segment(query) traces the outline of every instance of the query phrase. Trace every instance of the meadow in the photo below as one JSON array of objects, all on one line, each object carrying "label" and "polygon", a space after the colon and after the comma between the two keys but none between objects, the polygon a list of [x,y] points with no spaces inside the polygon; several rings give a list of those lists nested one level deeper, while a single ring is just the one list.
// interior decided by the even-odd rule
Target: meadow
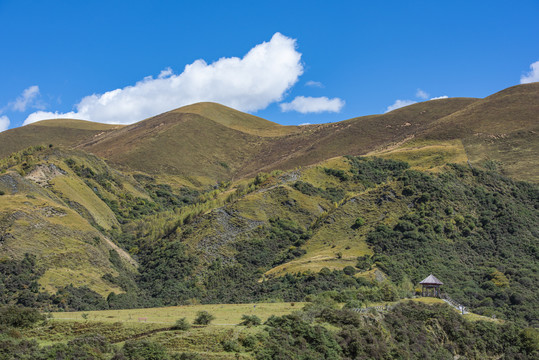
[{"label": "meadow", "polygon": [[199,311],[206,311],[215,316],[215,320],[212,321],[212,325],[236,325],[240,323],[243,315],[257,315],[263,322],[272,315],[280,316],[288,314],[296,310],[300,310],[307,304],[302,302],[292,303],[262,303],[240,304],[220,304],[192,305],[138,309],[108,310],[99,311],[77,312],[59,312],[51,313],[52,319],[57,320],[65,320],[109,322],[142,323],[155,323],[172,326],[179,319],[185,317],[191,324]]}]

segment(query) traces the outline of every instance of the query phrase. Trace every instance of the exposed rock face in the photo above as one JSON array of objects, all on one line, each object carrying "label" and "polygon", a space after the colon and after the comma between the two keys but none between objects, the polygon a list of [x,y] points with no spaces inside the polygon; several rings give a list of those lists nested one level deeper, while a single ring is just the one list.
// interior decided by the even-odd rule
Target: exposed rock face
[{"label": "exposed rock face", "polygon": [[40,164],[35,167],[30,173],[25,176],[25,178],[31,180],[35,182],[39,185],[43,187],[48,186],[48,182],[57,176],[61,176],[67,173],[53,164]]},{"label": "exposed rock face", "polygon": [[252,220],[242,217],[237,214],[233,213],[232,214],[224,208],[220,208],[213,211],[211,215],[213,219],[213,223],[216,227],[216,235],[206,237],[198,244],[198,248],[204,252],[211,259],[219,257],[221,247],[237,240],[242,235],[246,234],[257,227],[264,225],[264,222]]}]

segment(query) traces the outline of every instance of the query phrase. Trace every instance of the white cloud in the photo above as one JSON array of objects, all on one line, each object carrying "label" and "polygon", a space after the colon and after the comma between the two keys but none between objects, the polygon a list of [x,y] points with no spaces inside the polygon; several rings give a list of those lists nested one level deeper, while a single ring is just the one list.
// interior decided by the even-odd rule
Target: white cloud
[{"label": "white cloud", "polygon": [[314,87],[323,88],[324,86],[321,82],[310,80],[305,83],[305,86]]},{"label": "white cloud", "polygon": [[442,95],[444,96],[434,97],[429,100],[447,99],[449,97],[446,95]]},{"label": "white cloud", "polygon": [[330,99],[326,97],[311,97],[297,96],[292,102],[279,104],[283,112],[296,111],[304,114],[307,113],[335,112],[339,112],[341,110],[345,103],[342,99],[336,98]]},{"label": "white cloud", "polygon": [[429,96],[430,95],[426,92],[420,89],[417,89],[416,96],[417,97],[423,99],[427,99]]},{"label": "white cloud", "polygon": [[525,75],[521,76],[520,83],[523,84],[528,83],[539,82],[539,61],[536,61],[530,65],[530,69],[532,69]]},{"label": "white cloud", "polygon": [[307,122],[306,123],[302,123],[298,125],[300,126],[303,126],[310,125],[312,124]]},{"label": "white cloud", "polygon": [[5,116],[0,116],[0,132],[2,132],[8,129],[10,122],[10,121],[8,117],[4,115]]},{"label": "white cloud", "polygon": [[9,106],[12,110],[24,112],[27,108],[31,106],[36,107],[40,107],[34,102],[39,94],[39,87],[36,85],[27,88],[23,92],[17,99],[9,104]]},{"label": "white cloud", "polygon": [[84,97],[76,106],[76,111],[65,114],[46,112],[37,112],[29,116],[23,124],[27,124],[48,118],[69,117],[107,123],[128,124],[185,105],[202,101],[214,101],[242,111],[254,111],[266,108],[270,103],[281,101],[284,95],[298,80],[303,71],[300,54],[296,49],[296,40],[276,32],[269,42],[258,44],[243,57],[222,58],[210,64],[200,59],[186,66],[181,74],[174,74],[170,68],[163,70],[157,78],[147,77],[133,85],[100,94],[96,94]]},{"label": "white cloud", "polygon": [[397,109],[403,107],[416,103],[416,101],[410,100],[401,100],[399,99],[395,101],[395,103],[387,107],[386,111],[384,112],[386,113]]},{"label": "white cloud", "polygon": [[29,115],[26,119],[23,125],[30,124],[39,121],[49,119],[77,119],[90,120],[82,116],[78,113],[74,112],[62,113],[54,112],[38,111]]}]

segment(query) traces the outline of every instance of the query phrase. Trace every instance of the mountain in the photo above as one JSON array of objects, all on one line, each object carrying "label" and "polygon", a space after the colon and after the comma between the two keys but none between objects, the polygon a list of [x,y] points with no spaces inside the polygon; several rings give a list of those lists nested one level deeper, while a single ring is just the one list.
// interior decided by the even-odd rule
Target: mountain
[{"label": "mountain", "polygon": [[[74,120],[48,120],[1,133],[0,177],[0,263],[18,273],[0,278],[0,288],[9,289],[2,301],[75,309],[116,308],[196,302],[213,303],[276,300],[298,301],[322,291],[362,289],[372,301],[411,295],[424,272],[432,272],[448,285],[450,295],[488,316],[492,314],[533,324],[537,311],[530,300],[538,296],[532,285],[537,283],[538,196],[536,167],[539,84],[515,86],[483,99],[457,98],[426,101],[379,115],[364,116],[326,125],[284,126],[213,103],[192,104],[127,126],[107,125]],[[13,278],[25,279],[26,283],[10,283]]]}]

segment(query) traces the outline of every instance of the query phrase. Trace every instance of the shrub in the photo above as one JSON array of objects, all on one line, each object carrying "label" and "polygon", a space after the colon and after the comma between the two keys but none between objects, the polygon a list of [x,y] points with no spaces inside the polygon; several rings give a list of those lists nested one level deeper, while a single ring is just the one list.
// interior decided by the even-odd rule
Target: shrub
[{"label": "shrub", "polygon": [[367,255],[363,256],[361,256],[357,258],[358,262],[357,260],[356,268],[357,268],[362,271],[367,271],[371,269],[373,263],[372,258],[371,256]]},{"label": "shrub", "polygon": [[211,323],[215,318],[215,316],[206,311],[199,311],[197,314],[197,316],[194,321],[194,324],[199,325],[207,325]]},{"label": "shrub", "polygon": [[172,360],[202,360],[203,358],[199,355],[197,353],[189,352],[184,352],[180,354],[176,354],[172,355]]},{"label": "shrub", "polygon": [[168,357],[165,348],[160,344],[145,340],[140,341],[127,341],[122,348],[122,352],[126,359],[133,360],[159,360],[168,359]]},{"label": "shrub", "polygon": [[244,314],[242,317],[242,322],[240,322],[240,325],[248,326],[248,327],[260,325],[261,324],[261,320],[258,316],[254,315],[248,315]]},{"label": "shrub", "polygon": [[9,306],[4,306],[0,308],[0,324],[10,327],[28,327],[39,321],[46,319],[37,309],[21,307],[11,305]]},{"label": "shrub", "polygon": [[258,341],[257,337],[253,335],[249,335],[242,339],[240,339],[242,346],[249,350],[253,350]]},{"label": "shrub", "polygon": [[222,342],[223,348],[226,352],[240,352],[241,350],[240,344],[237,341],[233,340],[226,340]]},{"label": "shrub", "polygon": [[361,227],[365,224],[365,220],[363,218],[359,217],[357,217],[353,225],[352,226],[353,229],[357,229]]},{"label": "shrub", "polygon": [[355,275],[356,271],[356,269],[354,267],[350,266],[346,266],[343,270],[343,271],[346,275],[351,276]]},{"label": "shrub", "polygon": [[185,317],[176,321],[175,325],[171,328],[174,330],[188,330],[191,328],[191,324],[187,321]]}]

